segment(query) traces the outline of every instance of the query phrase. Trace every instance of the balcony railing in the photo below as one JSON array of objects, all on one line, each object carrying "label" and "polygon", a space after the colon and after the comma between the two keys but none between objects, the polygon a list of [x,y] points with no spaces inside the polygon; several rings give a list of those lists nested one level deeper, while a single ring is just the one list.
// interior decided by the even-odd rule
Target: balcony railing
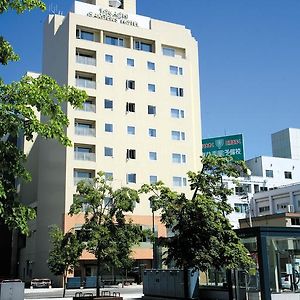
[{"label": "balcony railing", "polygon": [[81,55],[76,55],[76,61],[77,63],[89,65],[96,66],[96,60],[95,58]]},{"label": "balcony railing", "polygon": [[74,159],[77,160],[91,161],[95,161],[96,160],[96,156],[95,153],[90,153],[75,151],[74,154]]},{"label": "balcony railing", "polygon": [[94,136],[94,137],[96,136],[96,132],[95,128],[90,128],[75,126],[75,133],[76,135],[89,136]]},{"label": "balcony railing", "polygon": [[95,114],[96,110],[96,106],[95,104],[87,103],[83,103],[83,107],[81,108],[76,109],[78,110],[88,112],[94,112]]},{"label": "balcony railing", "polygon": [[96,82],[92,80],[79,78],[76,78],[76,86],[78,87],[85,88],[96,89]]},{"label": "balcony railing", "polygon": [[84,181],[92,183],[93,182],[93,178],[76,177],[74,177],[74,185],[77,185],[80,181]]}]

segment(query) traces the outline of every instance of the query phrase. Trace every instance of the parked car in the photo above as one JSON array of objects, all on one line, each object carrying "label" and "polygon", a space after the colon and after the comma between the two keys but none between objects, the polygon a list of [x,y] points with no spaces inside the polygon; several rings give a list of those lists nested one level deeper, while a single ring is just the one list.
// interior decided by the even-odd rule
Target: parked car
[{"label": "parked car", "polygon": [[50,279],[32,279],[31,282],[30,287],[31,289],[36,288],[52,288],[52,283]]}]

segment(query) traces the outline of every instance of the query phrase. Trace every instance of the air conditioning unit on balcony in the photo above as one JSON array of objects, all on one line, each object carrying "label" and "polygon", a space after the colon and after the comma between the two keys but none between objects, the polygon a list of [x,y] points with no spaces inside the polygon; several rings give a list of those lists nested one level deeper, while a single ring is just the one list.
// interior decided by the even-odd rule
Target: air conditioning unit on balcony
[{"label": "air conditioning unit on balcony", "polygon": [[287,205],[287,212],[294,212],[294,205]]}]

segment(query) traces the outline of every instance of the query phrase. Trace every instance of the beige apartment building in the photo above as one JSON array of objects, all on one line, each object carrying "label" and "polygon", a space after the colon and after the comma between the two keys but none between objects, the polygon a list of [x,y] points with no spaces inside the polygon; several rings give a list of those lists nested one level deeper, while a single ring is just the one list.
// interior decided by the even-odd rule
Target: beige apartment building
[{"label": "beige apartment building", "polygon": [[[114,187],[127,186],[137,189],[144,183],[151,183],[160,180],[173,189],[179,192],[190,192],[186,173],[190,170],[199,170],[201,150],[200,99],[197,41],[193,37],[190,31],[183,26],[153,19],[136,14],[136,0],[87,0],[74,2],[74,10],[65,16],[59,15],[49,15],[45,23],[44,32],[43,73],[53,76],[59,83],[75,86],[86,91],[89,97],[81,110],[74,110],[69,106],[64,108],[70,122],[67,134],[73,142],[73,147],[65,148],[54,141],[36,139],[35,143],[23,145],[29,157],[28,165],[33,175],[33,182],[21,188],[21,197],[37,209],[37,218],[31,225],[32,231],[20,251],[19,270],[20,278],[26,281],[34,277],[53,277],[48,270],[47,263],[49,248],[49,230],[52,224],[57,224],[65,230],[80,228],[83,221],[82,216],[69,217],[68,213],[79,180],[93,178],[100,169],[110,178]],[[147,197],[142,197],[134,212],[130,217],[141,226],[152,228],[152,211]],[[152,259],[152,246],[150,242],[144,242],[134,250],[134,259],[150,268]],[[86,253],[80,258],[81,265],[74,275],[83,276],[96,274],[93,257]],[[154,224],[159,236],[166,235],[166,230],[159,222],[159,217],[155,215]]]}]

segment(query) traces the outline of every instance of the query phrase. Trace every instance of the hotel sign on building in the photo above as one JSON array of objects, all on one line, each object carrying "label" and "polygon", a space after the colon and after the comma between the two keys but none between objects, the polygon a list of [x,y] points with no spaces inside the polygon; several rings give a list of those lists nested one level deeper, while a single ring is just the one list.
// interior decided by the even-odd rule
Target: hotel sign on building
[{"label": "hotel sign on building", "polygon": [[77,1],[75,1],[74,6],[74,13],[84,15],[91,17],[96,18],[107,21],[126,25],[136,27],[147,29],[150,29],[150,18],[142,16],[131,14],[124,11],[120,9],[104,8],[94,5]]},{"label": "hotel sign on building", "polygon": [[230,156],[236,161],[240,160],[244,160],[244,155],[243,138],[242,134],[236,134],[238,135],[225,136],[213,138],[203,139],[202,142],[202,147],[203,155],[208,155],[210,154],[220,156]]}]

